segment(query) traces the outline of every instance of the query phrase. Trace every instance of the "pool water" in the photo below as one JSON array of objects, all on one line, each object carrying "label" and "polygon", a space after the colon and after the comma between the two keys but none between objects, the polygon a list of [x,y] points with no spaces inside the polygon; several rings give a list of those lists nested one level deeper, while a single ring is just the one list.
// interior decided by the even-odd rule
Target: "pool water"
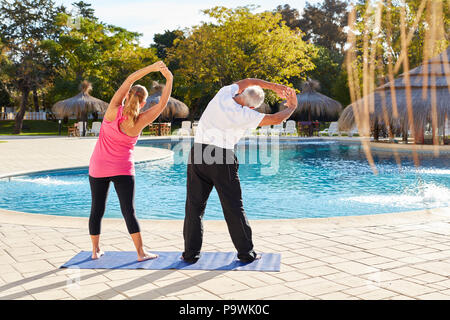
[{"label": "pool water", "polygon": [[[236,153],[240,163],[239,169],[245,209],[249,219],[280,219],[361,215],[418,210],[439,207],[450,206],[450,155],[441,154],[438,158],[428,154],[420,154],[420,167],[414,166],[410,153],[401,153],[401,167],[397,164],[391,152],[373,151],[378,174],[373,173],[359,144],[346,144],[334,141],[281,142],[277,145],[248,142],[238,144]],[[58,215],[88,217],[90,212],[90,193],[87,169],[80,169],[29,175],[0,180],[0,208],[25,212]],[[186,193],[186,161],[191,142],[171,143],[150,143],[145,145],[172,149],[175,153],[173,158],[136,165],[136,212],[139,219],[183,219]],[[205,219],[224,219],[217,193],[213,189],[206,210]],[[105,217],[114,218],[121,217],[117,195],[111,185]]]}]

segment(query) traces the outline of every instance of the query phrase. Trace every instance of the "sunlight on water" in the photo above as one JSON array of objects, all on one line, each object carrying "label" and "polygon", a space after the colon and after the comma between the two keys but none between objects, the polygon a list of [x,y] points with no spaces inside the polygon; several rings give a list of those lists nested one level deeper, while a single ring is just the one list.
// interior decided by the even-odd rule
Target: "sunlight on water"
[{"label": "sunlight on water", "polygon": [[412,208],[419,206],[428,205],[435,207],[447,206],[450,202],[450,188],[433,184],[427,183],[423,185],[419,185],[415,188],[406,189],[404,193],[398,194],[375,195],[350,197],[346,200],[369,204],[385,205],[401,207],[406,207],[410,206]]},{"label": "sunlight on water", "polygon": [[78,181],[67,181],[54,178],[47,176],[48,177],[35,178],[31,178],[15,177],[11,178],[11,181],[14,181],[24,183],[30,183],[47,186],[50,185],[79,185],[83,183],[84,182]]}]

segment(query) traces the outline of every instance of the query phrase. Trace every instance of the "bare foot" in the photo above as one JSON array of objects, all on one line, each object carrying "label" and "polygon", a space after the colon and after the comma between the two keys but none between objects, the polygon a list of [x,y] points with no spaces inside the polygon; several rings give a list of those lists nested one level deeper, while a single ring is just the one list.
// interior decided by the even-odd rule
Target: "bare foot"
[{"label": "bare foot", "polygon": [[258,255],[255,257],[255,260],[257,260],[261,259],[261,255],[260,254],[256,254]]},{"label": "bare foot", "polygon": [[93,260],[95,260],[99,258],[104,255],[104,252],[102,250],[98,249],[97,250],[93,252],[92,257]]},{"label": "bare foot", "polygon": [[158,256],[159,255],[155,254],[144,252],[144,254],[142,255],[138,255],[138,261],[140,262],[144,261],[158,258]]}]

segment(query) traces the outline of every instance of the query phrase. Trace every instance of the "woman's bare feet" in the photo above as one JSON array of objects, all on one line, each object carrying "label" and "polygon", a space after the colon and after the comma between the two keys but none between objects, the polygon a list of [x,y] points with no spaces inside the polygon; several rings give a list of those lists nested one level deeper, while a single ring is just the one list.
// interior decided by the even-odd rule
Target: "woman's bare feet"
[{"label": "woman's bare feet", "polygon": [[158,256],[159,255],[146,252],[141,253],[143,254],[138,254],[138,261],[140,262],[144,261],[158,258]]},{"label": "woman's bare feet", "polygon": [[104,252],[98,248],[98,249],[93,251],[92,258],[94,260],[98,259],[99,258],[103,255],[104,255]]}]

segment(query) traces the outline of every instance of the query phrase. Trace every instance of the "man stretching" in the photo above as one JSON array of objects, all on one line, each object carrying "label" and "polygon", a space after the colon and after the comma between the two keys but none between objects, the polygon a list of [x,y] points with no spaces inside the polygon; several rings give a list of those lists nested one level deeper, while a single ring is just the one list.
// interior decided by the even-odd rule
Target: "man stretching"
[{"label": "man stretching", "polygon": [[[291,116],[297,105],[297,98],[294,90],[285,86],[256,79],[244,79],[233,84],[222,88],[209,103],[202,115],[197,128],[193,146],[190,152],[187,168],[187,191],[184,226],[183,232],[185,247],[182,257],[186,262],[195,263],[200,257],[203,234],[202,220],[209,195],[214,185],[219,196],[225,218],[232,241],[238,253],[237,258],[244,262],[250,262],[260,257],[253,250],[252,232],[244,211],[238,169],[238,162],[234,152],[234,147],[247,130],[262,126],[279,124]],[[263,89],[273,90],[281,99],[287,99],[287,109],[274,114],[262,114],[252,109],[261,105],[264,100],[264,93]]]}]

